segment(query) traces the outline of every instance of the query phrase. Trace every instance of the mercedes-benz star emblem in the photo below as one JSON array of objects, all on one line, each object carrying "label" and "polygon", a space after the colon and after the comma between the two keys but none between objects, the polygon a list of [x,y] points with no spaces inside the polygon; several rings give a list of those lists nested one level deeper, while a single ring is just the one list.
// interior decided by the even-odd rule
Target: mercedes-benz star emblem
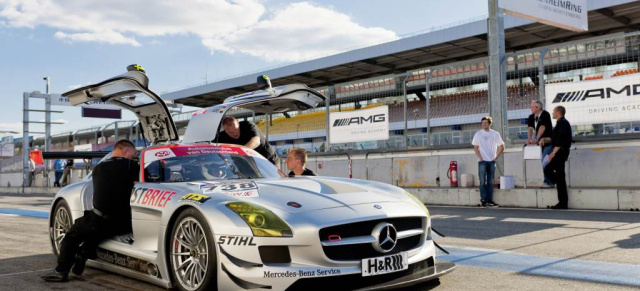
[{"label": "mercedes-benz star emblem", "polygon": [[376,239],[372,244],[373,248],[377,251],[381,253],[387,253],[393,250],[396,245],[397,239],[397,230],[391,223],[382,222],[375,226],[372,232],[372,236]]}]

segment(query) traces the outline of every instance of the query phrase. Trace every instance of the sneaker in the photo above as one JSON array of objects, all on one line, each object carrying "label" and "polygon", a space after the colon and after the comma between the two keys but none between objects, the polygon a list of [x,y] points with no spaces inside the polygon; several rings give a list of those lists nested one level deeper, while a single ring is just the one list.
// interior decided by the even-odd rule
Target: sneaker
[{"label": "sneaker", "polygon": [[78,276],[82,275],[83,272],[85,268],[86,263],[86,259],[85,259],[80,255],[76,255],[75,261],[73,266],[72,269],[72,273]]},{"label": "sneaker", "polygon": [[500,206],[496,203],[492,201],[488,201],[487,204],[488,207],[498,207]]},{"label": "sneaker", "polygon": [[487,202],[483,200],[481,200],[480,208],[481,207],[487,207]]},{"label": "sneaker", "polygon": [[44,274],[40,276],[43,280],[50,282],[67,282],[68,280],[68,272],[59,272],[55,269],[51,270],[53,271]]}]

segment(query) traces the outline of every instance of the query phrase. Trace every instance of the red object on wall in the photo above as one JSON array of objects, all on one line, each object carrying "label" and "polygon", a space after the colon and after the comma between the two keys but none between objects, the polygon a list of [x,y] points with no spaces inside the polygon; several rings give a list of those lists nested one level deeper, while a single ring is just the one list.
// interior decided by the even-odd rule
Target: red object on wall
[{"label": "red object on wall", "polygon": [[43,156],[41,151],[39,150],[34,150],[30,151],[30,159],[33,159],[35,164],[38,165],[43,165]]},{"label": "red object on wall", "polygon": [[452,161],[451,160],[449,169],[447,173],[447,176],[450,180],[451,187],[458,187],[457,170],[457,161]]}]

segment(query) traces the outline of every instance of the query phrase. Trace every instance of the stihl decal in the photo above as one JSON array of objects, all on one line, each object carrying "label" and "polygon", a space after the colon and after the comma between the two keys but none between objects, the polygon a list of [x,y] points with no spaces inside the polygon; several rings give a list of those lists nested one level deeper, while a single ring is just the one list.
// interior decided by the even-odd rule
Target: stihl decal
[{"label": "stihl decal", "polygon": [[170,198],[174,195],[178,193],[174,191],[160,190],[149,188],[133,188],[131,196],[130,203],[143,206],[150,206],[163,208],[172,199]]},{"label": "stihl decal", "polygon": [[217,243],[220,245],[224,245],[245,246],[255,246],[257,245],[253,242],[254,237],[240,236],[220,236]]}]

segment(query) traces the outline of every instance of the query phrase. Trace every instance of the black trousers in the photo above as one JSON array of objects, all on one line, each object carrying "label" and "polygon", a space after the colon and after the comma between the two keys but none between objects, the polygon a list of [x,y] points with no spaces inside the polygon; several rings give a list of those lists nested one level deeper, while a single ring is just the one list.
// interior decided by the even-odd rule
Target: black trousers
[{"label": "black trousers", "polygon": [[552,183],[556,184],[558,195],[559,205],[564,206],[564,207],[568,206],[568,192],[566,180],[565,167],[565,163],[569,156],[570,150],[560,150],[549,163],[544,169],[544,173],[549,179]]},{"label": "black trousers", "polygon": [[70,230],[66,234],[61,243],[60,248],[60,253],[58,257],[58,264],[56,268],[57,272],[69,272],[74,264],[77,253],[85,259],[90,258],[95,259],[97,246],[103,241],[115,235],[129,233],[131,229],[131,221],[115,221],[101,217],[93,212],[88,212],[86,215],[75,220],[73,225]]}]

